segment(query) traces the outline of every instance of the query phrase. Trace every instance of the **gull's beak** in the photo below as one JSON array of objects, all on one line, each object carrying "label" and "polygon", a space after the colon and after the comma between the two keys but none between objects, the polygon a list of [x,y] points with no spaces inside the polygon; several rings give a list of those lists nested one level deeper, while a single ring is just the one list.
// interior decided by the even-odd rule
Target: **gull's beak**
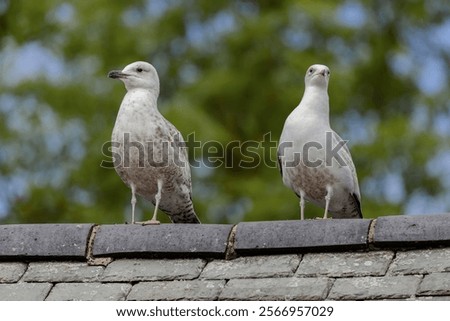
[{"label": "gull's beak", "polygon": [[129,75],[127,74],[126,74],[119,70],[113,70],[108,73],[108,77],[111,78],[115,79],[120,78],[125,78]]},{"label": "gull's beak", "polygon": [[318,73],[325,77],[326,75],[326,69],[324,69]]}]

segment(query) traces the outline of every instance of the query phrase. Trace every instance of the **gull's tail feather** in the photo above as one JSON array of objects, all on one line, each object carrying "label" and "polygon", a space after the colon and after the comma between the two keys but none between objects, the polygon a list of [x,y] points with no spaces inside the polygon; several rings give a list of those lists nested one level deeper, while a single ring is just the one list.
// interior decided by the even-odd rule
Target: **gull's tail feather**
[{"label": "gull's tail feather", "polygon": [[195,224],[199,224],[201,223],[192,207],[190,210],[170,215],[171,221],[174,223],[180,223]]},{"label": "gull's tail feather", "polygon": [[186,203],[184,207],[183,206],[175,210],[169,211],[165,209],[161,208],[161,210],[165,212],[169,217],[173,223],[199,224],[201,223],[196,214],[194,208],[192,201],[191,199],[190,201]]},{"label": "gull's tail feather", "polygon": [[345,207],[340,211],[338,212],[329,212],[332,213],[333,218],[340,219],[350,219],[350,218],[354,219],[363,218],[360,199],[359,198],[356,194],[352,193],[353,194],[348,194],[348,200]]}]

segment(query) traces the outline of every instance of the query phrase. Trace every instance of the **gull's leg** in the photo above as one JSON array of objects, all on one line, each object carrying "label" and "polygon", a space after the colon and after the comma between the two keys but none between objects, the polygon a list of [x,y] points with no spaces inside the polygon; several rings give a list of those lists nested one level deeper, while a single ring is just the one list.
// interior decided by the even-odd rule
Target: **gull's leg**
[{"label": "gull's leg", "polygon": [[303,220],[304,220],[304,212],[305,202],[304,198],[305,194],[303,190],[301,190],[300,193],[300,219]]},{"label": "gull's leg", "polygon": [[135,222],[135,209],[136,201],[135,190],[135,186],[132,182],[130,185],[132,193],[131,203],[132,209],[131,220],[131,224],[134,224]]},{"label": "gull's leg", "polygon": [[161,179],[158,179],[157,181],[157,185],[158,189],[157,193],[155,196],[155,207],[153,216],[151,220],[144,222],[143,221],[143,225],[159,225],[160,223],[157,219],[157,214],[161,197],[162,186],[163,184]]},{"label": "gull's leg", "polygon": [[159,225],[159,221],[156,220],[157,216],[157,212],[159,207],[159,204],[161,199],[162,181],[163,180],[158,179],[157,182],[158,191],[156,195],[155,196],[155,207],[153,216],[151,220],[152,221],[157,222]]},{"label": "gull's leg", "polygon": [[329,205],[333,192],[332,187],[329,185],[326,186],[327,193],[325,197],[326,202],[324,215],[323,218],[323,219],[327,219]]}]

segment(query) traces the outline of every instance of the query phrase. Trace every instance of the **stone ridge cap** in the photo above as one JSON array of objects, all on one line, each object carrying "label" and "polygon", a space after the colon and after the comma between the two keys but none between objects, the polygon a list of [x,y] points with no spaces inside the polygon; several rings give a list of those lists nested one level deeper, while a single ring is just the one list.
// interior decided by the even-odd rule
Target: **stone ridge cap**
[{"label": "stone ridge cap", "polygon": [[73,260],[93,262],[117,258],[137,258],[148,257],[165,258],[184,257],[232,259],[241,256],[318,252],[367,251],[385,249],[403,249],[450,246],[450,213],[448,214],[421,216],[386,216],[375,219],[319,220],[297,220],[250,222],[243,222],[236,224],[163,224],[155,226],[144,226],[136,224],[111,224],[101,225],[85,223],[79,224],[10,224],[0,225],[0,261],[55,260]]}]

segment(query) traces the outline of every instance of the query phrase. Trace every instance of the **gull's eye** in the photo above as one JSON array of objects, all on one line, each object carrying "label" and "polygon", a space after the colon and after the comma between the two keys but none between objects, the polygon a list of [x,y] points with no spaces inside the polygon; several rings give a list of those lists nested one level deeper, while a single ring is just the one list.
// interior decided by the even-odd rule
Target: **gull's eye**
[{"label": "gull's eye", "polygon": [[312,74],[314,71],[313,67],[312,69],[311,67],[308,72],[310,73],[308,74]]},{"label": "gull's eye", "polygon": [[330,71],[328,69],[327,74],[328,75],[330,75]]},{"label": "gull's eye", "polygon": [[143,71],[143,70],[144,69],[140,68],[135,69],[138,71],[136,72],[140,72],[139,73]]}]

